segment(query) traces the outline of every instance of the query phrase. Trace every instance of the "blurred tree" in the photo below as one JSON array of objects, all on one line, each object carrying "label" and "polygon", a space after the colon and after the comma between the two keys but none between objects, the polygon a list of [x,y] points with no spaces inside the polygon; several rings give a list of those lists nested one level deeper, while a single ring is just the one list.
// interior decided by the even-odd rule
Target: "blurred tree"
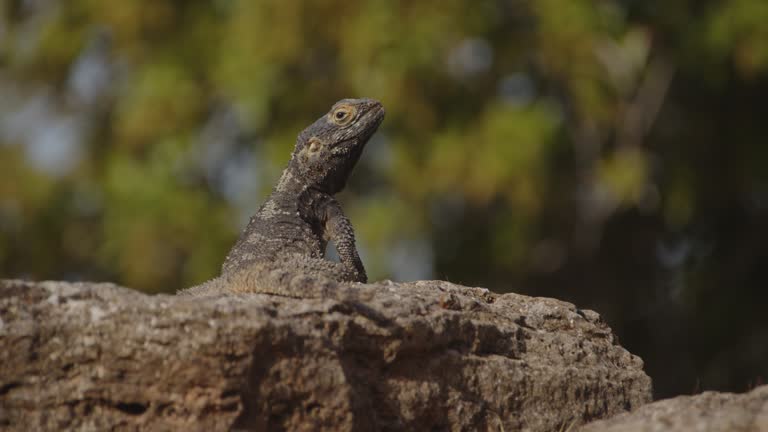
[{"label": "blurred tree", "polygon": [[635,2],[630,0],[510,1],[431,0],[416,2],[358,1],[137,0],[123,3],[88,0],[0,0],[0,276],[42,279],[108,279],[150,292],[169,292],[213,276],[246,219],[262,201],[282,169],[298,132],[340,97],[378,97],[388,109],[387,121],[367,150],[343,200],[356,228],[370,276],[403,279],[434,277],[475,285],[568,299],[601,312],[621,336],[626,346],[643,357],[660,396],[707,388],[741,390],[768,374],[768,297],[765,287],[768,259],[768,134],[764,104],[768,82],[768,6],[764,0]]}]

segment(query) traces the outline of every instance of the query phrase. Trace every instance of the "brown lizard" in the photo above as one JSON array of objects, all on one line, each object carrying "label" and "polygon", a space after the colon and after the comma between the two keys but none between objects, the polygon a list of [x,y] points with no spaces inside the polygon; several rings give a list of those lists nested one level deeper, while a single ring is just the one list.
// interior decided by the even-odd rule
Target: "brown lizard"
[{"label": "brown lizard", "polygon": [[[342,287],[339,282],[367,282],[367,275],[357,252],[353,227],[333,195],[343,189],[366,144],[383,120],[385,111],[380,102],[370,99],[345,99],[334,104],[330,111],[300,133],[290,160],[271,195],[251,219],[222,265],[222,275],[212,280],[178,292],[184,295],[203,295],[223,293],[262,293],[296,297],[326,297],[350,288],[346,284]],[[334,262],[324,258],[327,241],[333,241],[341,262]]]}]

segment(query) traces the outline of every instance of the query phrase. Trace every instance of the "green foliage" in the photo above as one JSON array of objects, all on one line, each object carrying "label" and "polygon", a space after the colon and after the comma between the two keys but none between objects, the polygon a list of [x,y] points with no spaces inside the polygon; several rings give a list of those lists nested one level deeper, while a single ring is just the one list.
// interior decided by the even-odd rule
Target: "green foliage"
[{"label": "green foliage", "polygon": [[747,0],[738,0],[719,4],[711,8],[708,21],[707,40],[716,56],[721,58],[732,59],[737,69],[746,76],[752,77],[768,68],[768,28],[764,25],[768,17],[768,3],[764,2]]},{"label": "green foliage", "polygon": [[[117,154],[107,162],[104,189],[107,199],[104,205],[104,242],[101,256],[106,266],[112,263],[125,278],[126,284],[156,290],[167,290],[180,276],[183,283],[190,284],[215,274],[227,240],[232,241],[231,231],[227,228],[226,208],[223,203],[213,201],[204,189],[179,184],[178,173],[183,155],[179,141],[162,141],[155,144],[143,162]],[[203,249],[197,246],[203,243],[208,244]]]}]

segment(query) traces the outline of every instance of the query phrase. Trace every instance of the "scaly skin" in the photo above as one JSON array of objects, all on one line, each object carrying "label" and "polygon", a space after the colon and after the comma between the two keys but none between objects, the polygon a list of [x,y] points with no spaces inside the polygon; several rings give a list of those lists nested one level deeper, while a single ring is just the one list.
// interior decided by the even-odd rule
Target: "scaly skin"
[{"label": "scaly skin", "polygon": [[[222,265],[222,275],[214,280],[179,292],[179,294],[200,295],[228,292],[257,292],[298,297],[323,297],[323,292],[338,282],[367,282],[367,275],[356,248],[353,227],[333,195],[342,190],[366,144],[383,120],[384,110],[380,102],[370,99],[345,99],[336,103],[328,113],[301,132],[289,162],[272,194],[251,219]],[[339,264],[323,258],[328,240],[334,241],[340,260]]]}]

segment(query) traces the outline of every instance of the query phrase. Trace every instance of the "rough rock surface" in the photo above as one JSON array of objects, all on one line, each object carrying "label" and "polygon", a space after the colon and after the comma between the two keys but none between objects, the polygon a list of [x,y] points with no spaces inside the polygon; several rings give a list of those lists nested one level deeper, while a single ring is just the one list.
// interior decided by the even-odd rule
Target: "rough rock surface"
[{"label": "rough rock surface", "polygon": [[659,401],[646,405],[631,413],[622,414],[609,419],[594,422],[581,429],[582,432],[733,432],[768,432],[768,384],[757,388],[748,393],[742,394],[707,392],[693,396],[683,396]]},{"label": "rough rock surface", "polygon": [[357,300],[297,299],[258,294],[204,298],[147,295],[111,284],[47,282],[36,283],[0,280],[0,430],[362,430],[451,430],[558,431],[637,407],[651,400],[650,378],[642,372],[642,361],[622,348],[597,314],[557,300],[509,294],[498,295],[481,288],[470,288],[438,281],[357,285],[361,293]]}]

